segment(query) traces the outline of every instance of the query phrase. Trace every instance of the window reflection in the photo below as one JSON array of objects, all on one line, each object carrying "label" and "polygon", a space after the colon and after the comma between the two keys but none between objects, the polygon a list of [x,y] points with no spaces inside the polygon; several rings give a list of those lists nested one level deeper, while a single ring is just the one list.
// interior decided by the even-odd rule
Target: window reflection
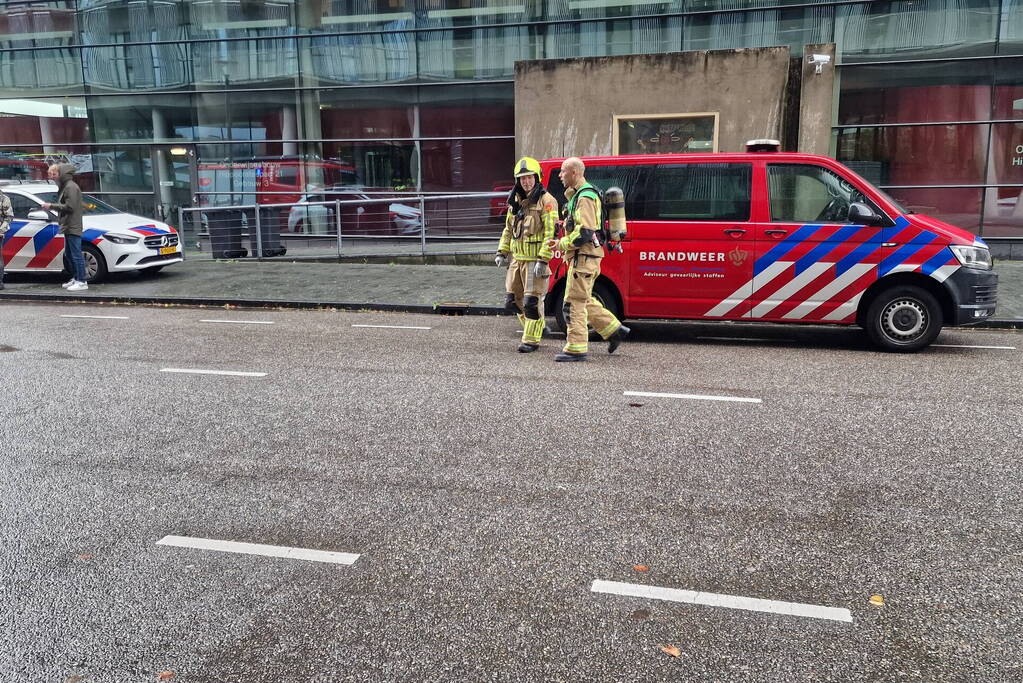
[{"label": "window reflection", "polygon": [[832,37],[833,7],[823,6],[793,9],[735,13],[721,13],[691,16],[686,18],[683,50],[701,50],[752,47],[789,46],[794,56],[801,56],[804,44],[831,42]]},{"label": "window reflection", "polygon": [[960,125],[899,127],[895,128],[858,128],[841,130],[838,135],[837,158],[842,161],[854,161],[857,165],[849,164],[873,183],[883,185],[918,185],[983,184],[989,125],[965,124]]},{"label": "window reflection", "polygon": [[409,28],[414,18],[414,0],[297,0],[297,14],[300,28],[315,32],[339,32],[380,29],[399,21]]},{"label": "window reflection", "polygon": [[840,62],[980,55],[993,54],[999,9],[999,0],[898,0],[889,2],[875,2],[838,6],[834,39]]},{"label": "window reflection", "polygon": [[992,68],[988,62],[935,62],[937,63],[856,66],[843,69],[841,76],[839,124],[856,124],[987,120],[991,114],[991,90]]},{"label": "window reflection", "polygon": [[305,85],[331,85],[405,81],[415,78],[417,66],[414,34],[399,32],[397,24],[394,32],[345,36],[325,36],[300,39],[303,81]]},{"label": "window reflection", "polygon": [[304,101],[308,112],[318,112],[318,116],[309,116],[310,127],[305,133],[305,138],[385,138],[412,137],[414,128],[414,106],[416,94],[414,88],[403,88],[387,89],[374,88],[370,89],[352,89],[322,90],[306,93]]},{"label": "window reflection", "polygon": [[81,143],[90,142],[89,120],[84,97],[40,99],[18,99],[0,100],[0,116],[3,122],[0,126],[0,144],[38,144],[50,149],[53,144]]},{"label": "window reflection", "polygon": [[979,189],[931,187],[933,188],[887,189],[888,194],[906,210],[928,215],[980,235],[982,200],[983,191]]},{"label": "window reflection", "polygon": [[69,45],[75,42],[75,0],[66,0],[56,2],[6,3],[0,10],[0,47],[6,48],[31,46],[36,47]]},{"label": "window reflection", "polygon": [[199,89],[265,87],[292,87],[297,85],[298,63],[297,51],[294,39],[287,38],[240,41],[225,41],[193,43],[191,47],[195,87]]},{"label": "window reflection", "polygon": [[190,86],[192,82],[190,53],[188,43],[149,45],[117,45],[82,49],[82,55],[85,80],[91,91],[109,92],[113,91],[134,92],[140,89],[151,89],[170,90]]},{"label": "window reflection", "polygon": [[472,79],[509,77],[514,75],[514,61],[538,58],[539,43],[535,27],[520,26],[506,28],[484,29],[458,29],[450,31],[422,32],[417,35],[420,60],[419,73],[423,79]]},{"label": "window reflection", "polygon": [[17,97],[29,94],[36,96],[51,94],[61,94],[82,93],[83,86],[81,58],[78,48],[63,48],[42,50],[24,50],[0,52],[0,96],[9,97]]}]

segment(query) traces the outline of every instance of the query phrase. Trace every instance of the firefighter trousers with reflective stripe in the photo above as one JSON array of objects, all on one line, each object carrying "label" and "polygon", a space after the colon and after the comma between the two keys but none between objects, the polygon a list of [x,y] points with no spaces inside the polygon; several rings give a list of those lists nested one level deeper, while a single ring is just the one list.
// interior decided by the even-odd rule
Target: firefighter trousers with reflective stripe
[{"label": "firefighter trousers with reflective stripe", "polygon": [[515,259],[509,268],[506,279],[506,291],[515,297],[515,302],[521,312],[518,318],[523,327],[522,343],[535,345],[540,343],[545,324],[544,300],[549,281],[548,277],[540,278],[535,276],[533,272],[536,261]]},{"label": "firefighter trousers with reflective stripe", "polygon": [[621,326],[620,321],[598,301],[593,298],[592,291],[594,284],[600,273],[600,259],[581,257],[575,259],[568,271],[564,311],[568,328],[566,345],[563,350],[567,353],[580,354],[588,352],[588,327],[592,326],[602,338],[607,339]]}]

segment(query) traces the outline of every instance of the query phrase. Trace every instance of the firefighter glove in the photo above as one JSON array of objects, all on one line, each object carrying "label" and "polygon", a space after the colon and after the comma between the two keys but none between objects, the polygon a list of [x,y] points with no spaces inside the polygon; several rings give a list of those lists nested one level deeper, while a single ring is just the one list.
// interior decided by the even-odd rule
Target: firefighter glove
[{"label": "firefighter glove", "polygon": [[546,278],[551,276],[551,270],[547,262],[541,260],[537,260],[533,268],[533,273],[536,278]]},{"label": "firefighter glove", "polygon": [[502,252],[498,252],[494,259],[496,265],[500,268],[507,267],[509,262],[508,256]]}]

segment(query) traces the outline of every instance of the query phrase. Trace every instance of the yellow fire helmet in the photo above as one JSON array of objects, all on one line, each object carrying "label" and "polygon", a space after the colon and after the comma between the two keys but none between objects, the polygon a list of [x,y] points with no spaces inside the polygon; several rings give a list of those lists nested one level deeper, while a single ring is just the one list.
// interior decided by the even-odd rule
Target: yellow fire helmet
[{"label": "yellow fire helmet", "polygon": [[539,179],[542,173],[540,165],[536,159],[529,157],[522,157],[516,164],[513,172],[515,179],[527,175],[534,175]]}]

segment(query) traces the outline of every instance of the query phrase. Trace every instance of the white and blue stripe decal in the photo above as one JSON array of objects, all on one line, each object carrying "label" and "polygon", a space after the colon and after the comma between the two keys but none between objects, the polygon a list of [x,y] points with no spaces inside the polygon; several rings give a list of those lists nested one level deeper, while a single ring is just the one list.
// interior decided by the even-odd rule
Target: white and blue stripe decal
[{"label": "white and blue stripe decal", "polygon": [[803,225],[790,237],[786,239],[759,258],[754,265],[754,276],[758,275],[769,267],[802,242],[809,238],[822,228],[822,225]]},{"label": "white and blue stripe decal", "polygon": [[882,261],[879,266],[879,276],[883,276],[896,267],[902,264],[919,251],[939,238],[938,235],[930,231],[922,230],[919,234],[915,236],[908,242]]}]

